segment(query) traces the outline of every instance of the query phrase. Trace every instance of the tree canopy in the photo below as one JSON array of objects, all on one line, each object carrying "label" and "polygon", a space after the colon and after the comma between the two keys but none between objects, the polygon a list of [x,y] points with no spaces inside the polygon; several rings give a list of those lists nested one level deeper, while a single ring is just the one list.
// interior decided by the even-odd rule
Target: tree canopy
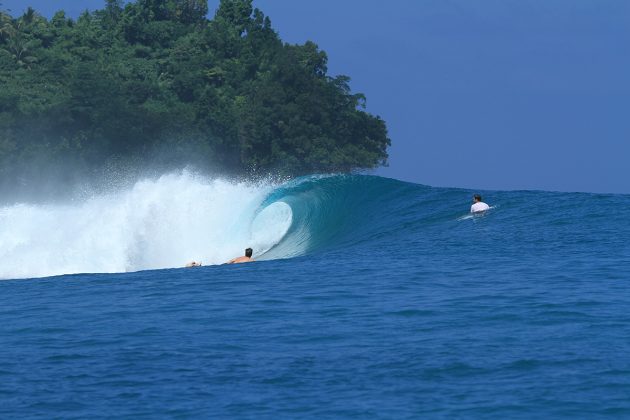
[{"label": "tree canopy", "polygon": [[301,45],[284,44],[272,27],[270,19],[252,5],[252,0],[222,0],[213,18],[209,20],[206,0],[140,0],[124,3],[120,0],[106,0],[105,8],[71,19],[61,10],[48,20],[30,8],[19,18],[0,11],[0,174],[6,182],[37,163],[72,163],[86,168],[100,167],[118,159],[143,163],[150,155],[171,163],[206,163],[235,175],[254,170],[294,175],[375,167],[386,162],[389,141],[384,120],[365,112],[365,96],[351,93],[348,77],[327,75],[327,54],[311,41]]}]

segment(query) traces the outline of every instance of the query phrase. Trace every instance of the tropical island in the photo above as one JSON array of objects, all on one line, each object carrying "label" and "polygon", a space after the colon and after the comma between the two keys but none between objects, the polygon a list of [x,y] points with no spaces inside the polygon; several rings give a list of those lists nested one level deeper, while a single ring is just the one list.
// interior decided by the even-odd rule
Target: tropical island
[{"label": "tropical island", "polygon": [[106,0],[104,9],[85,13],[75,20],[59,10],[49,21],[30,7],[22,16],[14,17],[5,11],[0,11],[0,176],[5,182],[41,166],[57,165],[61,168],[101,168],[113,162],[144,163],[148,158],[166,165],[189,163],[208,166],[227,174],[274,173],[293,176],[317,172],[342,172],[385,165],[390,142],[384,120],[365,111],[365,95],[350,92],[349,77],[327,75],[327,55],[313,42],[293,46],[283,42],[261,10],[252,8],[252,0],[222,0],[212,20],[208,18],[207,0]]}]

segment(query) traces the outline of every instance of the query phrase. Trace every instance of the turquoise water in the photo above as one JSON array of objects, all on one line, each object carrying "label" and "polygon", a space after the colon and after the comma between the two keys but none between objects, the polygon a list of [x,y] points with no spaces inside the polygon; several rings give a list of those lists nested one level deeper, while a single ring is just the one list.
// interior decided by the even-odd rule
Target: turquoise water
[{"label": "turquoise water", "polygon": [[[193,269],[171,268],[107,274],[80,274],[0,281],[0,418],[57,417],[382,418],[455,417],[630,417],[630,244],[630,196],[536,192],[484,192],[491,209],[484,217],[467,217],[472,191],[429,187],[369,176],[306,177],[289,183],[248,187],[211,184],[214,197],[251,197],[248,230],[226,222],[230,214],[209,206],[209,219],[220,220],[231,248],[273,236],[256,263],[235,266],[211,265]],[[79,220],[98,203],[116,202],[118,196],[109,196],[88,204],[74,203],[70,207],[22,206],[19,218],[13,204],[0,210],[0,261],[4,278],[55,273],[55,257],[65,264],[78,259],[78,271],[118,270],[97,259],[109,250],[99,242],[103,232],[80,227],[64,232],[64,220]],[[180,226],[168,209],[157,206],[161,196],[155,192],[150,228],[146,221],[125,225],[134,244],[117,243],[126,252],[122,271],[161,263],[157,246],[167,247],[177,239],[160,244],[155,226]],[[47,244],[41,237],[27,235],[29,225],[62,219],[46,238],[65,241]],[[31,248],[35,258],[48,258],[40,273],[11,264]],[[116,238],[115,227],[143,211],[138,202],[123,219],[103,217],[100,224]],[[222,258],[215,242],[198,255],[207,261]],[[145,187],[152,191],[167,189],[163,180]],[[150,251],[153,259],[137,259],[138,250]],[[68,255],[78,237],[82,246]],[[30,213],[39,218],[22,223]]]}]

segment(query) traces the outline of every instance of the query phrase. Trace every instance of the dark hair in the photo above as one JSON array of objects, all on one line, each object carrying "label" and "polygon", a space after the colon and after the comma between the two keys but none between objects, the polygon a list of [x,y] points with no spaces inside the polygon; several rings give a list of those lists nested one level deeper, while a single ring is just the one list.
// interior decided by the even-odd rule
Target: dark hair
[{"label": "dark hair", "polygon": [[249,258],[251,258],[253,252],[252,248],[247,248],[245,251],[245,256]]},{"label": "dark hair", "polygon": [[482,201],[482,197],[478,194],[475,194],[473,197],[474,199],[478,201]]}]

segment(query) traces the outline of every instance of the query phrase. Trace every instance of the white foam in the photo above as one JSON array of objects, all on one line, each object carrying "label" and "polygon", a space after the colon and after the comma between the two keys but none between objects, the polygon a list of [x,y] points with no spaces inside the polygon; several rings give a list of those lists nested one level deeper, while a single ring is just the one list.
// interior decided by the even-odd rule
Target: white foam
[{"label": "white foam", "polygon": [[19,278],[90,272],[120,272],[183,266],[189,260],[202,261],[204,265],[219,264],[242,254],[245,247],[252,247],[256,258],[281,240],[291,225],[292,215],[290,207],[282,202],[273,203],[257,213],[263,200],[274,187],[271,183],[256,185],[204,178],[184,172],[162,176],[158,179],[140,181],[129,189],[115,193],[88,198],[81,202],[65,205],[14,205],[0,208],[0,278]]}]

